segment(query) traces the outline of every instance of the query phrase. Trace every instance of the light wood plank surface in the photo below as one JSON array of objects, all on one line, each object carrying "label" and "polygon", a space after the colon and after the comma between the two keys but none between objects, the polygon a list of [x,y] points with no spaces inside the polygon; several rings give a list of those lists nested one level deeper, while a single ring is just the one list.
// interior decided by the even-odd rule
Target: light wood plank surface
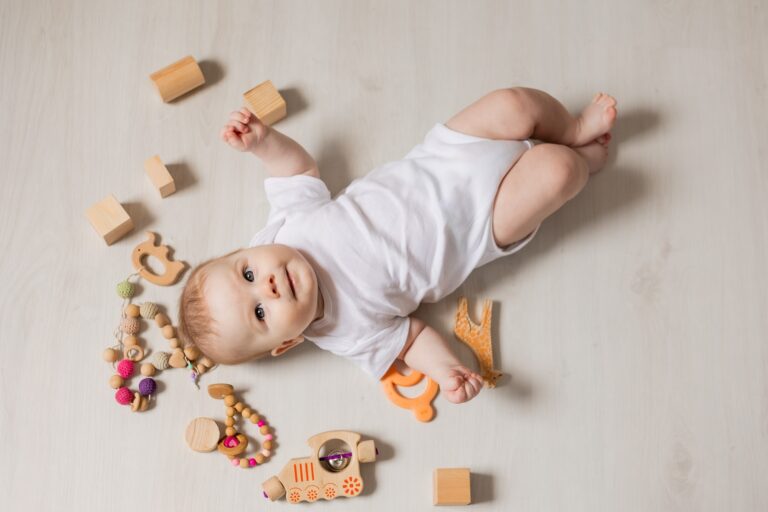
[{"label": "light wood plank surface", "polygon": [[[624,1],[538,2],[280,1],[183,2],[179,1],[7,0],[0,2],[0,274],[0,499],[3,510],[258,510],[288,506],[263,504],[259,486],[290,458],[308,455],[307,437],[328,429],[353,429],[379,442],[382,460],[362,468],[367,490],[361,497],[310,506],[338,510],[430,510],[434,467],[470,467],[474,475],[472,510],[656,510],[755,511],[768,509],[768,277],[767,273],[768,5],[764,2]],[[196,415],[224,419],[222,404],[193,389],[183,373],[161,375],[162,390],[152,411],[136,415],[114,403],[101,351],[109,344],[120,308],[114,285],[131,271],[129,255],[148,228],[159,233],[181,259],[194,263],[246,244],[267,218],[262,166],[218,141],[218,130],[245,91],[268,78],[285,93],[289,115],[278,127],[309,148],[334,194],[377,165],[404,155],[432,127],[492,88],[521,84],[547,90],[576,111],[600,89],[616,95],[620,109],[611,164],[575,199],[548,221],[525,251],[477,270],[454,295],[417,313],[448,337],[458,295],[467,295],[476,315],[484,298],[493,298],[498,367],[512,377],[465,406],[454,406],[437,397],[437,419],[422,425],[388,403],[377,385],[348,362],[307,345],[276,361],[221,368],[202,382],[228,381],[277,428],[279,445],[268,465],[247,471],[232,468],[222,455],[193,453],[184,443],[184,428]],[[162,103],[148,75],[190,53],[200,61],[208,84],[172,104]],[[85,209],[111,192],[126,206],[137,226],[129,236],[107,248],[85,219]],[[177,180],[177,193],[162,200],[143,172],[143,161],[157,153]],[[156,300],[175,315],[180,287],[160,288],[146,283],[139,300]],[[165,349],[165,340],[150,329],[149,347]],[[470,352],[456,342],[456,350],[471,364]]]}]

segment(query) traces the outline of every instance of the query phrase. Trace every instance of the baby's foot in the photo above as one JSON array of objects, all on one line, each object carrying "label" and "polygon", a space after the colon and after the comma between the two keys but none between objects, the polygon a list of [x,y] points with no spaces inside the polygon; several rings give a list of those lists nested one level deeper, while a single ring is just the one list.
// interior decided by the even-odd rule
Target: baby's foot
[{"label": "baby's foot", "polygon": [[595,173],[602,169],[606,161],[608,153],[608,144],[611,137],[610,133],[608,133],[589,144],[583,146],[571,148],[581,155],[588,164],[590,175]]},{"label": "baby's foot", "polygon": [[482,378],[476,373],[472,372],[465,367],[461,366],[458,366],[447,369],[444,375],[439,376],[435,379],[446,399],[454,403],[460,403],[468,401],[475,397],[480,391],[483,386]]},{"label": "baby's foot", "polygon": [[577,118],[573,147],[586,145],[610,131],[617,116],[616,101],[612,96],[602,93],[597,93],[593,99],[591,104],[587,106]]}]

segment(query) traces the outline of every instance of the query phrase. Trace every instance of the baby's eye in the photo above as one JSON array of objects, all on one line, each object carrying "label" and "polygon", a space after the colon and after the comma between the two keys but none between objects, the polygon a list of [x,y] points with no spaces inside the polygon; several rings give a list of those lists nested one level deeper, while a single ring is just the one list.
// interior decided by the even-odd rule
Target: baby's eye
[{"label": "baby's eye", "polygon": [[254,281],[254,278],[253,271],[248,268],[246,268],[243,273],[243,275],[247,281],[252,282]]},{"label": "baby's eye", "polygon": [[258,320],[263,321],[265,316],[265,313],[263,308],[261,304],[260,304],[256,306],[255,313]]}]

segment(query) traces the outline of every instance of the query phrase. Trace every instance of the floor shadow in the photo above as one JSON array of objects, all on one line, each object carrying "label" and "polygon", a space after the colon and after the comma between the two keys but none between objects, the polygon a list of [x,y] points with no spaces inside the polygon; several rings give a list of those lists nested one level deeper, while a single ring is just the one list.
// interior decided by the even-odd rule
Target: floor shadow
[{"label": "floor shadow", "polygon": [[470,484],[471,500],[472,504],[477,504],[487,502],[492,502],[494,499],[494,482],[493,475],[480,473],[470,473]]},{"label": "floor shadow", "polygon": [[619,114],[613,129],[611,133],[613,137],[610,146],[612,150],[609,153],[606,163],[606,169],[609,170],[613,168],[621,151],[622,145],[631,139],[636,138],[646,133],[651,131],[660,125],[662,121],[662,117],[658,112],[648,109],[630,109],[626,111],[622,110],[619,104]]},{"label": "floor shadow", "polygon": [[154,222],[155,218],[142,202],[124,202],[122,205],[130,217],[134,225],[134,232],[141,232]]},{"label": "floor shadow", "polygon": [[186,162],[182,161],[165,165],[171,175],[175,183],[177,192],[193,187],[197,183],[197,179]]},{"label": "floor shadow", "polygon": [[205,78],[205,88],[210,87],[221,81],[224,76],[224,68],[219,62],[211,59],[200,60],[198,64]]},{"label": "floor shadow", "polygon": [[348,186],[352,178],[351,171],[347,161],[345,147],[341,140],[337,138],[331,138],[321,143],[317,160],[321,175],[327,186],[332,196],[335,196],[341,191]]},{"label": "floor shadow", "polygon": [[295,115],[305,110],[308,105],[304,97],[296,87],[288,87],[283,89],[279,89],[278,91],[283,97],[287,106],[287,115]]}]

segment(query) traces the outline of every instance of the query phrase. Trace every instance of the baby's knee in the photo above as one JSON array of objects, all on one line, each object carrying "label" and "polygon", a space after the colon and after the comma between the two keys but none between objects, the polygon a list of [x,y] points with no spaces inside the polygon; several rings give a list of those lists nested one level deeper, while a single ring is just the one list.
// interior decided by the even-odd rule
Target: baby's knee
[{"label": "baby's knee", "polygon": [[539,166],[541,174],[540,178],[546,182],[545,188],[555,197],[564,202],[574,197],[585,185],[589,176],[589,170],[585,161],[572,149],[564,145],[552,144],[540,144],[529,150],[536,153],[536,157],[542,159]]}]

